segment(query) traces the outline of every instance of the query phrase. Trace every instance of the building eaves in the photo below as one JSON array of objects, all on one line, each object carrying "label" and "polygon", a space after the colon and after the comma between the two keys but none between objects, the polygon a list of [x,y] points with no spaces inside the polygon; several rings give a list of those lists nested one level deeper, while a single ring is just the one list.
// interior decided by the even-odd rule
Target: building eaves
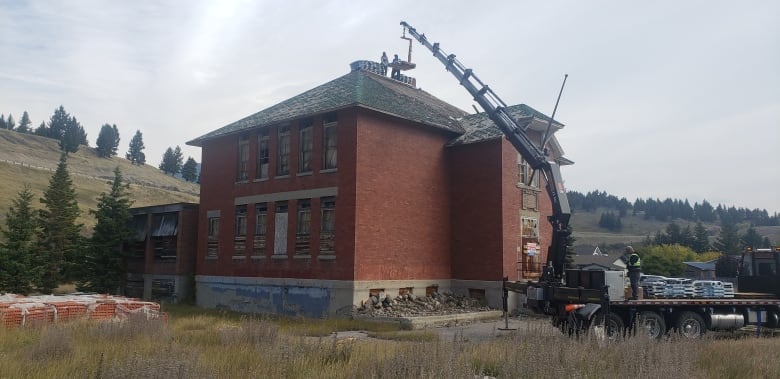
[{"label": "building eaves", "polygon": [[356,70],[284,101],[187,142],[188,145],[201,146],[204,141],[257,128],[273,125],[354,106],[361,107],[460,134],[465,132],[458,120],[466,115],[465,112],[421,90],[383,76],[362,70]]},{"label": "building eaves", "polygon": [[[448,143],[448,146],[454,146],[484,141],[503,137],[503,133],[489,117],[487,113],[481,112],[482,113],[472,114],[461,119],[461,125],[466,132]],[[519,104],[504,108],[505,112],[515,120],[521,118],[533,115],[534,119],[530,127],[533,128],[541,128],[545,129],[550,118],[546,115],[525,104]],[[561,129],[564,125],[553,120],[552,128],[552,132]]]}]

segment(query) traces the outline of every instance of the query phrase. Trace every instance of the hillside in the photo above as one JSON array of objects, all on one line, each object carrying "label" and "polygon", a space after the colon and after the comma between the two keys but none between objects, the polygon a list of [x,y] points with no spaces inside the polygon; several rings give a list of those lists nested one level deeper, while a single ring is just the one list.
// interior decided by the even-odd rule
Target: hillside
[{"label": "hillside", "polygon": [[[575,246],[583,246],[640,244],[648,235],[653,236],[658,231],[664,231],[670,222],[663,222],[655,220],[646,220],[641,216],[633,216],[629,214],[621,219],[623,227],[620,233],[611,232],[598,226],[600,215],[608,209],[598,209],[589,213],[583,210],[575,210],[572,215],[571,220],[575,242]],[[780,244],[780,226],[764,226],[755,228],[759,235],[768,237],[775,245]],[[704,223],[705,228],[709,231],[710,241],[715,241],[721,228],[718,224]],[[688,225],[694,227],[696,223],[683,220],[673,220],[676,224],[683,228]],[[750,226],[746,223],[738,225],[740,234],[744,233]],[[617,212],[613,208],[611,212]]]},{"label": "hillside", "polygon": [[[81,146],[78,152],[70,154],[67,162],[70,175],[74,185],[81,213],[80,221],[88,230],[94,226],[94,219],[88,211],[97,207],[97,198],[101,192],[109,192],[114,168],[119,167],[126,181],[130,183],[130,191],[135,207],[181,202],[199,202],[199,185],[191,183],[166,175],[156,168],[148,165],[140,166],[133,165],[123,157],[99,158],[92,148]],[[5,217],[11,203],[26,183],[30,185],[35,197],[33,204],[35,208],[42,206],[38,200],[46,189],[59,161],[60,153],[58,142],[52,139],[5,130],[0,130],[0,224],[5,229]]]}]

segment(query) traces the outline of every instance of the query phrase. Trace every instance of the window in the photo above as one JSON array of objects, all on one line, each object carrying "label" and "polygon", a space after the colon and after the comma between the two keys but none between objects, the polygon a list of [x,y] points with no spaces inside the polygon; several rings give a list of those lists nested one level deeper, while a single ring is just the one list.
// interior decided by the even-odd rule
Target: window
[{"label": "window", "polygon": [[259,203],[261,204],[256,204],[255,209],[255,235],[260,236],[265,236],[267,229],[267,203]]},{"label": "window", "polygon": [[247,205],[236,205],[235,215],[236,219],[235,226],[235,236],[246,236],[247,220]]},{"label": "window", "polygon": [[252,255],[256,258],[265,256],[266,246],[267,222],[267,203],[260,203],[255,205],[255,231]]},{"label": "window", "polygon": [[249,138],[246,134],[239,137],[238,144],[238,158],[237,177],[237,181],[244,181],[248,180],[248,175],[247,168],[248,170],[249,152]]},{"label": "window", "polygon": [[298,214],[297,235],[310,235],[311,213],[311,201],[307,199],[298,200]]},{"label": "window", "polygon": [[336,199],[335,197],[325,197],[320,200],[321,207],[320,246],[319,251],[321,256],[334,256],[335,252],[335,221]]},{"label": "window", "polygon": [[258,138],[257,158],[256,171],[256,179],[267,179],[268,177],[269,160],[270,156],[269,149],[269,137],[266,131],[257,136]]},{"label": "window", "polygon": [[208,217],[208,228],[207,251],[206,258],[216,258],[218,255],[218,251],[219,221],[219,217]]},{"label": "window", "polygon": [[300,125],[299,152],[299,173],[307,173],[312,171],[313,136],[312,128],[313,122],[309,118],[308,120],[302,121]]},{"label": "window", "polygon": [[538,219],[529,217],[521,217],[522,225],[522,236],[525,238],[538,238]]},{"label": "window", "polygon": [[296,234],[296,238],[295,251],[296,255],[305,255],[307,256],[311,254],[310,249],[310,243],[309,239],[310,235],[311,215],[311,201],[308,199],[301,199],[297,201],[298,211],[298,216]]},{"label": "window", "polygon": [[274,228],[275,232],[274,239],[274,256],[287,256],[288,207],[288,202],[286,201],[275,202],[275,211]]},{"label": "window", "polygon": [[278,143],[277,147],[278,153],[277,172],[277,176],[282,176],[289,175],[290,171],[290,131],[288,126],[278,128]]},{"label": "window", "polygon": [[332,113],[324,116],[323,129],[323,160],[322,169],[333,169],[337,168],[337,129],[338,121],[336,113]]},{"label": "window", "polygon": [[[539,177],[541,173],[537,173],[534,175],[533,170],[525,159],[518,153],[518,182],[524,185],[529,186],[535,188],[539,188]],[[531,180],[532,174],[533,176],[533,180]]]}]

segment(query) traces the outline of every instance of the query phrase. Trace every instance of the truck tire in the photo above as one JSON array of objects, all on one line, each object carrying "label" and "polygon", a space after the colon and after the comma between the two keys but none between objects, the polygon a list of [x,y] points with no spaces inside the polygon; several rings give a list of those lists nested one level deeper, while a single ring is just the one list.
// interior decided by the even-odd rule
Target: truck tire
[{"label": "truck tire", "polygon": [[625,325],[621,317],[613,312],[608,313],[607,316],[606,325],[604,322],[604,314],[600,312],[594,316],[590,326],[590,331],[593,332],[598,328],[602,329],[604,334],[607,339],[612,340],[622,336],[625,330]]},{"label": "truck tire", "polygon": [[667,331],[666,323],[663,317],[657,313],[652,311],[642,311],[637,316],[637,320],[635,326],[637,335],[645,335],[653,339],[659,339],[665,335]]},{"label": "truck tire", "polygon": [[684,311],[678,316],[675,325],[678,333],[682,336],[691,339],[701,338],[706,332],[707,328],[704,319],[697,313],[689,311]]}]

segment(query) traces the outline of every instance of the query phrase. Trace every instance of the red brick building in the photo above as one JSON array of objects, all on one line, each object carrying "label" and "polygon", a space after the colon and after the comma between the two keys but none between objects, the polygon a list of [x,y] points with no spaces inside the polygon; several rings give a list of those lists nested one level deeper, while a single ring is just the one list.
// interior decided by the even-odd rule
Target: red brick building
[{"label": "red brick building", "polygon": [[[530,255],[523,249],[530,241],[546,247],[551,233],[545,218],[552,206],[543,189],[521,184],[530,174],[518,155],[485,114],[468,114],[409,84],[372,72],[374,66],[362,61],[353,63],[350,73],[188,142],[202,148],[201,197],[197,251],[196,285],[198,305],[248,311],[320,316],[337,313],[368,298],[370,292],[384,290],[390,295],[407,290],[419,295],[435,289],[486,297],[491,305],[500,306],[502,277],[514,279],[537,275],[545,254]],[[530,114],[536,117],[528,131],[536,141],[547,126],[547,116],[520,104],[507,109],[513,115]],[[551,154],[565,164],[560,147],[553,137]],[[563,126],[554,122],[554,131]]]}]

